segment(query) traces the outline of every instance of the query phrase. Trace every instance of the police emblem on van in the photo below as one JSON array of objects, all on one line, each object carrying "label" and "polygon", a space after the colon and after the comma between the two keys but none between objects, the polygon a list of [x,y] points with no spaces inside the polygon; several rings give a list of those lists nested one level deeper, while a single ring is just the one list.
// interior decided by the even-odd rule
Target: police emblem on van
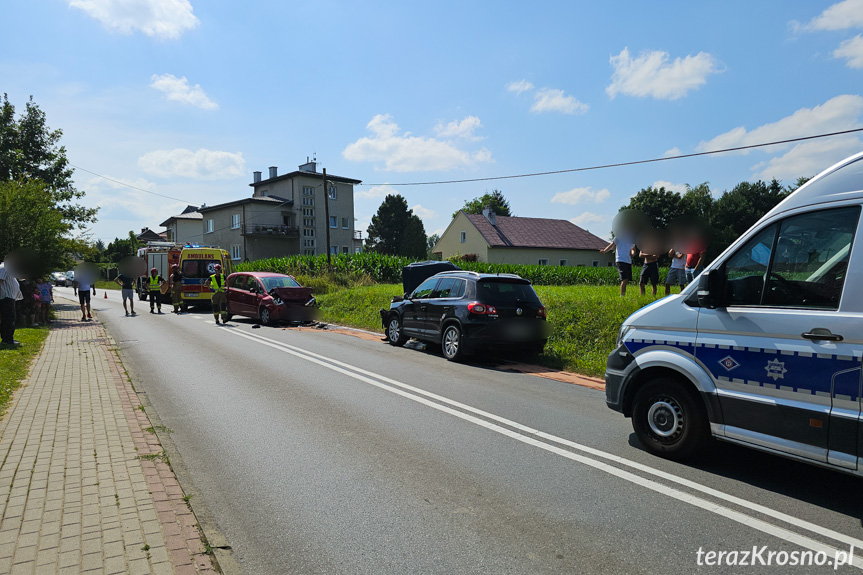
[{"label": "police emblem on van", "polygon": [[784,379],[784,376],[787,371],[785,367],[785,363],[778,360],[779,359],[775,359],[767,362],[767,364],[764,369],[765,369],[767,373],[767,377],[771,377],[774,381],[778,381],[778,379]]},{"label": "police emblem on van", "polygon": [[740,366],[739,362],[730,356],[726,356],[717,362],[727,371],[730,371]]}]

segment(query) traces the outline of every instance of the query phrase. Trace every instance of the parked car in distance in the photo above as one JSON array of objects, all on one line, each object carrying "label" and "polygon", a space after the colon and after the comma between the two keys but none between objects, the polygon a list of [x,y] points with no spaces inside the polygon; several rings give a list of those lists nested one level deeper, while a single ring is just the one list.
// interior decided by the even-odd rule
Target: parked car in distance
[{"label": "parked car in distance", "polygon": [[490,348],[510,348],[517,352],[542,353],[549,334],[545,308],[528,280],[512,274],[481,274],[476,272],[459,270],[441,272],[425,280],[409,294],[404,297],[394,297],[389,310],[379,310],[389,343],[394,346],[403,346],[409,338],[441,344],[444,357],[451,361],[460,360],[466,355]]},{"label": "parked car in distance", "polygon": [[75,272],[72,270],[65,272],[66,282],[65,286],[71,286],[74,284],[75,278]]},{"label": "parked car in distance", "polygon": [[62,272],[53,272],[50,279],[54,286],[61,286],[65,287],[72,284],[67,278],[66,274]]},{"label": "parked car in distance", "polygon": [[301,286],[292,276],[282,274],[262,272],[239,272],[229,275],[226,281],[227,287],[226,292],[228,320],[235,316],[242,316],[257,319],[262,325],[269,325],[280,322],[303,323],[317,319],[316,301],[312,294],[311,288]]}]

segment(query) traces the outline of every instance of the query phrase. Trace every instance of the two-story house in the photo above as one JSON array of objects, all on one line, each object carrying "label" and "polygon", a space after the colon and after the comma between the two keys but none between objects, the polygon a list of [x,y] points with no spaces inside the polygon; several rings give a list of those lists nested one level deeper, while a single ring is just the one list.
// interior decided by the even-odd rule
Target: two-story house
[{"label": "two-story house", "polygon": [[166,228],[166,237],[167,241],[179,244],[201,244],[203,240],[202,224],[201,224],[203,217],[198,208],[199,207],[188,205],[181,214],[176,215],[169,218],[159,225]]},{"label": "two-story house", "polygon": [[[327,186],[325,191],[322,173],[316,171],[316,162],[312,161],[300,166],[298,170],[279,176],[277,166],[270,167],[267,179],[263,179],[260,171],[253,172],[253,193],[251,197],[212,206],[203,206],[197,210],[201,214],[202,244],[218,246],[229,251],[233,260],[246,261],[290,255],[314,255],[326,253],[326,233],[330,232],[330,253],[353,253],[359,250],[360,242],[354,228],[354,212],[353,187],[362,181],[335,175],[327,174]],[[325,201],[329,209],[329,218],[326,217]]]}]

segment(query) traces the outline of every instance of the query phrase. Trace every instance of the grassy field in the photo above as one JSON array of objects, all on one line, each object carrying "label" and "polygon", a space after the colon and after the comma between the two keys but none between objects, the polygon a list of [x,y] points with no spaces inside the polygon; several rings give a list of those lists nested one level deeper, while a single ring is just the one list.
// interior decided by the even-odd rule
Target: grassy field
[{"label": "grassy field", "polygon": [[121,286],[116,283],[117,282],[100,280],[94,284],[96,289],[105,289],[120,290]]},{"label": "grassy field", "polygon": [[[547,308],[549,322],[553,330],[544,354],[538,358],[541,364],[598,377],[603,375],[607,356],[612,351],[617,333],[622,322],[631,313],[656,300],[653,296],[639,296],[637,287],[630,290],[625,298],[619,298],[617,286],[536,286],[536,291]],[[380,284],[339,290],[316,296],[320,304],[324,321],[352,326],[383,333],[378,310],[388,308],[392,296],[401,294],[401,284]]]},{"label": "grassy field", "polygon": [[49,333],[48,327],[16,329],[15,338],[23,344],[17,348],[10,349],[0,348],[0,417],[4,413],[8,402],[13,392],[20,386],[20,382],[27,376],[29,366],[33,358],[37,355]]}]

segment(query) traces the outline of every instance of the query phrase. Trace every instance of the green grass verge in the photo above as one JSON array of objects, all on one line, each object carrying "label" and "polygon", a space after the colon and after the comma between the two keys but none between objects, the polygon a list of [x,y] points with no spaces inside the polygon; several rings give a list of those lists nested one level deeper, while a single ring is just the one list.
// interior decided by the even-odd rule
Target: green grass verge
[{"label": "green grass verge", "polygon": [[49,327],[16,329],[14,338],[22,343],[21,347],[10,349],[0,348],[0,418],[4,413],[11,395],[20,386],[20,382],[27,376],[29,367],[32,360],[39,352],[49,332]]},{"label": "green grass verge", "polygon": [[100,280],[95,283],[95,289],[105,289],[120,290],[121,286],[116,283],[112,281],[108,281]]},{"label": "green grass verge", "polygon": [[[621,299],[618,286],[534,286],[546,307],[552,331],[545,353],[538,357],[539,363],[555,368],[598,377],[604,374],[607,356],[613,350],[615,339],[621,324],[632,312],[656,300],[652,295],[639,296],[637,286]],[[320,304],[323,321],[356,327],[376,332],[383,333],[378,310],[388,308],[392,296],[401,294],[401,284],[379,284],[335,291],[316,296]]]}]

